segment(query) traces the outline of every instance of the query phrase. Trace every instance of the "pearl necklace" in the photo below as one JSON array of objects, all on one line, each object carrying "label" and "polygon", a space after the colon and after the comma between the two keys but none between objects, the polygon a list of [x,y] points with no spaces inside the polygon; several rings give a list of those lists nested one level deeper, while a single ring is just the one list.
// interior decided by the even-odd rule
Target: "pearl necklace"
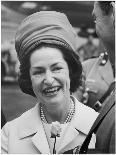
[{"label": "pearl necklace", "polygon": [[[68,114],[64,123],[65,124],[69,122],[71,122],[71,120],[75,112],[75,104],[71,99],[71,104]],[[45,117],[42,106],[40,106],[40,116],[42,121],[47,124],[48,123]]]}]

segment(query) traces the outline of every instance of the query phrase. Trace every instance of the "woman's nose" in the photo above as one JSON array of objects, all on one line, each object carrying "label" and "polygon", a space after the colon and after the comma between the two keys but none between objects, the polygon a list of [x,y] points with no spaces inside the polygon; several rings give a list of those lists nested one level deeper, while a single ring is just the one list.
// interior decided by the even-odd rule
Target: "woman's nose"
[{"label": "woman's nose", "polygon": [[54,80],[53,76],[51,72],[52,71],[47,71],[45,75],[44,82],[44,84],[48,85],[52,85],[52,84]]}]

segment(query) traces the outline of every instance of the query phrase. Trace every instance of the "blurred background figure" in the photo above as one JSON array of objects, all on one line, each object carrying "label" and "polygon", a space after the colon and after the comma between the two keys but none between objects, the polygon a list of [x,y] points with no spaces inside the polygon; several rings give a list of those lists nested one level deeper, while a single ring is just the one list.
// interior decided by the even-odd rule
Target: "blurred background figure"
[{"label": "blurred background figure", "polygon": [[80,56],[82,61],[86,60],[90,58],[94,57],[97,49],[96,45],[93,43],[93,36],[91,35],[89,35],[87,39],[87,42],[79,47],[77,50],[77,52],[78,52]]},{"label": "blurred background figure", "polygon": [[[90,107],[98,111],[100,110],[105,99],[112,88],[112,83],[114,80],[113,70],[111,64],[110,60],[109,59],[108,53],[104,47],[103,43],[99,40],[99,43],[94,56],[93,57],[83,61],[82,63],[83,67],[83,87],[77,90],[77,92],[75,92],[75,96],[84,104],[85,104]],[[100,100],[100,103],[96,102],[99,100]],[[111,84],[111,88],[110,87]]]},{"label": "blurred background figure", "polygon": [[[101,105],[105,99],[107,97],[106,93],[108,90],[110,86],[114,80],[114,77],[112,67],[110,62],[108,58],[108,53],[104,51],[103,50],[103,54],[102,52],[99,57],[95,58],[89,59],[83,62],[83,67],[85,78],[85,85],[86,93],[88,93],[88,97],[89,95],[87,102],[85,104],[94,109],[98,111],[100,110],[101,106]],[[99,104],[99,105],[95,102],[99,100],[101,101],[101,104]]]},{"label": "blurred background figure", "polygon": [[1,75],[2,79],[1,77],[2,82],[6,81],[7,80],[15,81],[17,76],[15,68],[16,62],[17,61],[13,60],[10,50],[10,46],[9,48],[6,48],[2,46],[1,55],[1,59],[2,69],[1,67],[2,70]]}]

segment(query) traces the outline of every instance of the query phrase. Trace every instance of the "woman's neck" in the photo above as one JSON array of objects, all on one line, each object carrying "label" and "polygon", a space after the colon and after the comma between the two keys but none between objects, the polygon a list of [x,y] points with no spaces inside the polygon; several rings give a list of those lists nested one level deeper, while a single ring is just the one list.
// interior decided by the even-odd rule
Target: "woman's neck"
[{"label": "woman's neck", "polygon": [[71,104],[70,105],[71,101],[70,103],[70,98],[64,101],[62,101],[62,102],[59,107],[59,103],[58,106],[54,107],[50,106],[52,107],[47,107],[44,105],[42,105],[43,112],[46,119],[48,123],[51,123],[57,121],[61,123],[64,123],[68,114]]}]

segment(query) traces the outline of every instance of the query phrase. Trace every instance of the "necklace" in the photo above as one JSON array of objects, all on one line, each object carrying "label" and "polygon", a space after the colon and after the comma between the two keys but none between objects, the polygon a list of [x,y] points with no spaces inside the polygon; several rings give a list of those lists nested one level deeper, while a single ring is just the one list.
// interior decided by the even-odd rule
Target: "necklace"
[{"label": "necklace", "polygon": [[[71,122],[71,120],[75,112],[75,104],[71,99],[71,105],[68,113],[65,121],[64,120],[64,124],[70,122]],[[40,103],[40,116],[42,121],[47,124],[48,123],[45,117],[42,106],[41,105]]]}]

